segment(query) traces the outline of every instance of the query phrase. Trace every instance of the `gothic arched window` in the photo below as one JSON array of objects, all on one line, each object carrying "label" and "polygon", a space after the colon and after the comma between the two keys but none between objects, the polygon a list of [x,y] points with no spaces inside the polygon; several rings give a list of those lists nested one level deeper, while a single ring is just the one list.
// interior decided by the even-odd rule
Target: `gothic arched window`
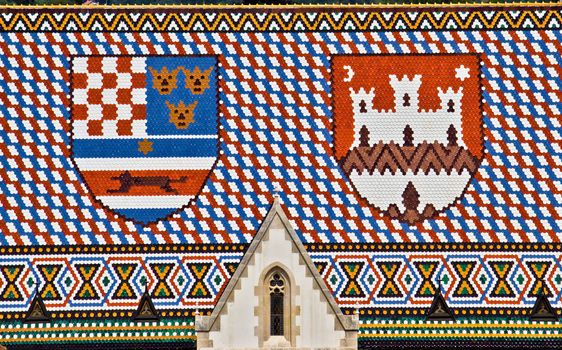
[{"label": "gothic arched window", "polygon": [[275,344],[284,344],[283,347],[288,344],[294,346],[296,339],[295,319],[299,312],[295,306],[295,301],[294,278],[289,269],[279,263],[275,263],[265,268],[262,273],[259,279],[259,301],[258,316],[259,314],[258,326],[259,348],[268,341],[270,345]]},{"label": "gothic arched window", "polygon": [[270,335],[273,336],[280,335],[284,335],[284,304],[285,284],[283,279],[279,273],[274,273],[269,282],[270,306]]}]

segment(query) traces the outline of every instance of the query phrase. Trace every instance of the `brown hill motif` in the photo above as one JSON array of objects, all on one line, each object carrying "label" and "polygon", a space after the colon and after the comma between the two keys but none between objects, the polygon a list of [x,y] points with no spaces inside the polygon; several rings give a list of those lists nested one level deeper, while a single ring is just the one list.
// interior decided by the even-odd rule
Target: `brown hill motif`
[{"label": "brown hill motif", "polygon": [[414,146],[407,146],[399,145],[393,142],[387,144],[380,142],[372,146],[358,146],[350,150],[340,161],[340,165],[345,173],[349,176],[354,169],[361,175],[366,170],[370,175],[376,171],[383,175],[388,171],[395,175],[399,170],[403,175],[410,170],[416,175],[421,172],[427,175],[432,169],[438,174],[444,171],[448,174],[455,172],[460,174],[465,170],[472,174],[478,169],[480,161],[475,157],[464,147],[456,145],[444,145],[437,142],[429,144],[424,142]]},{"label": "brown hill motif", "polygon": [[[407,125],[404,131],[404,143],[401,145],[394,142],[386,143],[380,141],[373,145],[369,145],[369,133],[364,125],[360,132],[360,144],[350,150],[339,162],[345,174],[349,177],[354,170],[359,174],[366,172],[371,176],[376,172],[382,175],[395,175],[399,172],[404,175],[410,171],[415,175],[429,174],[432,170],[438,175],[444,172],[448,175],[455,174],[462,174],[465,170],[471,175],[475,174],[480,164],[480,160],[463,147],[457,144],[456,131],[452,125],[448,131],[448,145],[437,142],[430,143],[424,142],[414,145],[413,132]],[[436,210],[432,203],[426,204],[424,208],[419,208],[419,194],[413,183],[409,182],[402,194],[402,201],[405,209],[402,213],[397,204],[390,204],[386,211],[389,216],[411,224],[422,221],[435,215]]]}]

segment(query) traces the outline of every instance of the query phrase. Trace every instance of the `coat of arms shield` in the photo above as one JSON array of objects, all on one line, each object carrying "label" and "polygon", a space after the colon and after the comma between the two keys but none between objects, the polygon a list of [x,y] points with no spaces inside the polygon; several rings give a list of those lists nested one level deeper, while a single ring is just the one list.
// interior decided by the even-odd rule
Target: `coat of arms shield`
[{"label": "coat of arms shield", "polygon": [[218,155],[217,82],[216,56],[79,56],[72,59],[72,158],[85,183],[95,198],[105,206],[120,215],[139,223],[146,224],[160,220],[188,205],[198,195],[215,163]]},{"label": "coat of arms shield", "polygon": [[332,58],[334,116],[333,121],[334,151],[340,166],[360,196],[374,207],[391,217],[412,225],[427,219],[445,210],[462,196],[476,172],[483,156],[483,139],[481,125],[479,59],[477,55],[340,55]]}]

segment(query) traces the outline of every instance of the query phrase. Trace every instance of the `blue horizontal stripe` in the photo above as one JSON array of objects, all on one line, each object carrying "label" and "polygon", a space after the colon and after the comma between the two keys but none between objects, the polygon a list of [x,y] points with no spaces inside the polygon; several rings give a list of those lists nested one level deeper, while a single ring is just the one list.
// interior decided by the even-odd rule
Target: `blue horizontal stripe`
[{"label": "blue horizontal stripe", "polygon": [[139,150],[139,142],[144,141],[141,139],[83,139],[73,140],[72,145],[74,158],[100,158],[137,157],[141,158],[160,157],[212,157],[217,155],[218,149],[218,140],[214,139],[149,139],[152,144],[152,151],[148,152],[146,155]]},{"label": "blue horizontal stripe", "polygon": [[162,208],[152,209],[145,208],[141,209],[111,209],[114,211],[129,219],[131,219],[137,222],[144,224],[155,222],[168,216],[172,213],[178,210],[178,208],[168,208],[160,209]]}]

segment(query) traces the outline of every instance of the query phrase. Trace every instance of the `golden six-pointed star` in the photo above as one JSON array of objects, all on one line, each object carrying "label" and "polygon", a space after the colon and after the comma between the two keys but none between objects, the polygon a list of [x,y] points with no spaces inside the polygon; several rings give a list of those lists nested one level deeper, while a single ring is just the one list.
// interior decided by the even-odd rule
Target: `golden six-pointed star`
[{"label": "golden six-pointed star", "polygon": [[138,150],[145,155],[153,151],[153,142],[146,139],[142,140],[144,141],[139,141],[138,146]]}]

